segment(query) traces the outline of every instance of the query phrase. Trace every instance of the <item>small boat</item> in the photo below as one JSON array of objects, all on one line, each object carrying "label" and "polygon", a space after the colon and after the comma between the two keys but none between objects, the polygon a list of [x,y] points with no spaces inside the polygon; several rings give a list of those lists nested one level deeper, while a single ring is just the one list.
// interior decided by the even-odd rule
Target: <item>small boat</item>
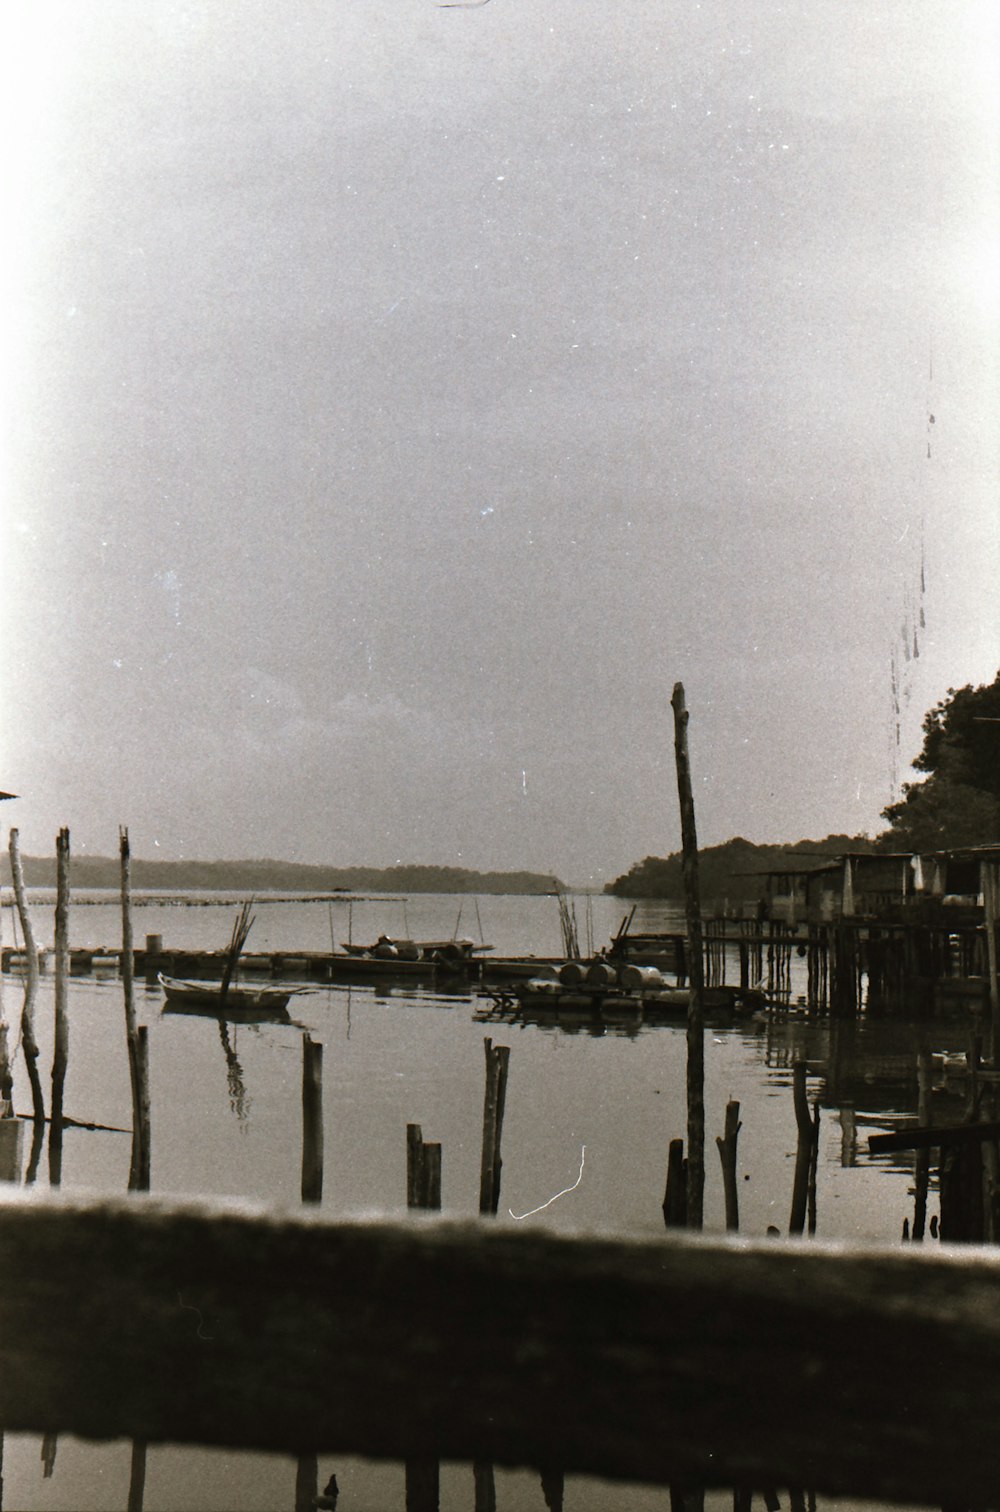
[{"label": "small boat", "polygon": [[173,1011],[200,1012],[243,1021],[288,1020],[287,1004],[294,991],[304,989],[270,986],[230,986],[223,997],[223,984],[219,982],[178,979],[159,973],[157,979],[165,994],[167,1008]]},{"label": "small boat", "polygon": [[475,952],[492,947],[474,945],[472,941],[463,939],[420,941],[397,939],[382,935],[373,945],[343,944],[343,953],[333,953],[327,959],[327,976],[330,981],[352,981],[363,982],[399,979],[434,980],[450,977],[462,981],[472,973],[479,974],[480,961]]}]

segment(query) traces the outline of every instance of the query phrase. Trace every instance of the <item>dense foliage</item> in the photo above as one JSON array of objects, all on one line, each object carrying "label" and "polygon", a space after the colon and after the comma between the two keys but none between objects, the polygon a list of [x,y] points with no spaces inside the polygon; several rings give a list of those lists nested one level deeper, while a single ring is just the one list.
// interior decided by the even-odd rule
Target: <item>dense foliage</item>
[{"label": "dense foliage", "polygon": [[[803,870],[822,864],[824,856],[852,851],[875,849],[874,842],[866,838],[836,835],[820,841],[804,840],[788,845],[756,845],[738,836],[718,846],[700,849],[698,860],[700,889],[703,899],[719,902],[751,902],[763,896],[765,888],[764,872]],[[665,858],[647,857],[605,888],[607,893],[630,898],[683,898],[682,862],[680,852]]]},{"label": "dense foliage", "polygon": [[882,811],[891,828],[880,838],[888,848],[930,850],[1000,843],[1000,672],[991,684],[954,689],[924,717],[924,744],[913,764],[916,771],[927,774],[923,780],[904,785],[902,798]]}]

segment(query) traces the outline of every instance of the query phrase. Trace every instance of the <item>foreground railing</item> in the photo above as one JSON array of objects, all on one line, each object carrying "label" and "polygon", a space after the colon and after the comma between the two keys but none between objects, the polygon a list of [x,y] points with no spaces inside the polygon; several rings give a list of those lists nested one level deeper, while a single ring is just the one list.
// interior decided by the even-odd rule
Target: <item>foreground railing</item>
[{"label": "foreground railing", "polygon": [[996,1499],[1000,1470],[1000,1256],[996,1251],[909,1246],[890,1251],[799,1241],[710,1240],[680,1235],[640,1242],[562,1237],[533,1228],[429,1219],[346,1223],[136,1197],[110,1202],[10,1193],[0,1203],[0,1423],[8,1429],[288,1451],[348,1452],[406,1460],[416,1455],[550,1467],[646,1481],[799,1487],[828,1492],[953,1504]]}]

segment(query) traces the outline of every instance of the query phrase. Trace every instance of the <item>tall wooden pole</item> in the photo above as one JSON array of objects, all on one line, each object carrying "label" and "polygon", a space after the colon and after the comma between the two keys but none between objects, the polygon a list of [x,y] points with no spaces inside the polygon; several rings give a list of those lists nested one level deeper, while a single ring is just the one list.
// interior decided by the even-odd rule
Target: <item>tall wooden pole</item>
[{"label": "tall wooden pole", "polygon": [[68,1059],[68,982],[70,971],[69,925],[69,898],[70,831],[62,827],[57,837],[57,888],[54,931],[55,973],[54,1044],[51,1083],[51,1117],[49,1139],[49,1167],[50,1185],[61,1185],[63,1131],[63,1098]]},{"label": "tall wooden pole", "polygon": [[144,1164],[143,1157],[142,1095],[138,1028],[134,1000],[134,967],[130,872],[130,848],[127,828],[120,827],[120,886],[122,921],[122,973],[127,1042],[131,1087],[133,1128],[129,1190],[139,1189],[139,1177]]},{"label": "tall wooden pole", "polygon": [[490,1037],[484,1040],[486,1070],[485,1083],[479,1212],[494,1217],[498,1211],[502,1162],[501,1155],[501,1142],[510,1049],[504,1046],[494,1046]]},{"label": "tall wooden pole", "polygon": [[687,1225],[697,1230],[703,1227],[705,1118],[704,1101],[704,1015],[703,1004],[704,970],[696,828],[687,739],[688,714],[683,686],[679,681],[674,687],[671,702],[674,715],[676,769],[682,833],[682,857],[689,965],[690,992],[687,1019]]}]

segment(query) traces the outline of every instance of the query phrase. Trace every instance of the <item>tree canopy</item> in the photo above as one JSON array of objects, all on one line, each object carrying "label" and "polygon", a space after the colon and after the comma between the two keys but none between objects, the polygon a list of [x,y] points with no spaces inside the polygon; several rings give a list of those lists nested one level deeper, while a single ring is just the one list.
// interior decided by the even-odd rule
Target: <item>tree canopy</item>
[{"label": "tree canopy", "polygon": [[882,811],[891,828],[881,839],[892,848],[929,850],[1000,842],[1000,672],[991,684],[949,689],[946,697],[927,713],[923,723],[924,743],[913,764],[915,771],[927,774],[923,780],[905,784],[902,798]]}]

